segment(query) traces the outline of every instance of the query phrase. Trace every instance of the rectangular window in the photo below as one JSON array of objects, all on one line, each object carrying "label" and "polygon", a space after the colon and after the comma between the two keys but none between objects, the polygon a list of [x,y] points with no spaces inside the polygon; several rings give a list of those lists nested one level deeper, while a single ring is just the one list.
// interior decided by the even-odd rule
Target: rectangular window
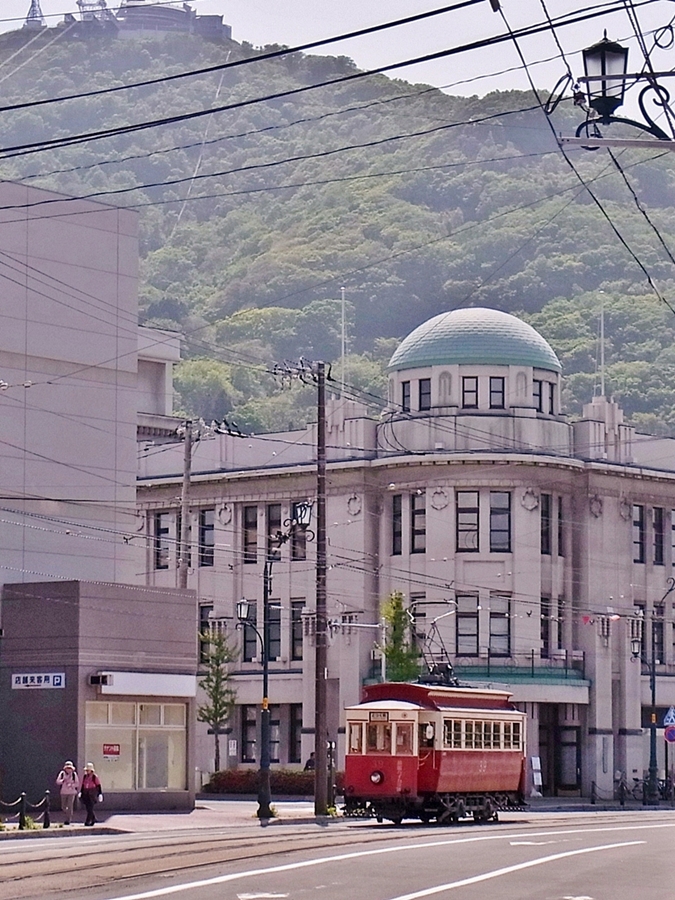
[{"label": "rectangular window", "polygon": [[426,495],[424,491],[419,491],[411,495],[411,553],[424,553],[426,549]]},{"label": "rectangular window", "polygon": [[653,612],[653,617],[652,626],[654,630],[653,640],[654,654],[654,661],[655,665],[661,665],[665,663],[665,652],[664,606],[655,606]]},{"label": "rectangular window", "polygon": [[[176,524],[176,547],[177,551],[176,555],[177,561],[179,567],[183,551],[182,543],[182,513],[179,509],[177,513]],[[187,566],[189,569],[192,565],[192,529],[189,515],[188,520],[188,525],[186,541],[187,557]]]},{"label": "rectangular window", "polygon": [[201,509],[199,512],[199,565],[203,567],[214,567],[215,525],[215,509]]},{"label": "rectangular window", "polygon": [[548,383],[548,392],[549,398],[548,410],[550,415],[555,415],[556,410],[555,405],[556,386],[552,383]]},{"label": "rectangular window", "polygon": [[479,622],[478,595],[474,594],[456,595],[457,608],[456,619],[456,656],[478,656]]},{"label": "rectangular window", "polygon": [[246,564],[252,564],[257,562],[257,527],[258,511],[257,506],[245,506],[243,509],[243,562]]},{"label": "rectangular window", "polygon": [[257,729],[256,712],[256,707],[253,705],[241,705],[241,748],[242,762],[247,763],[256,763],[256,733]]},{"label": "rectangular window", "polygon": [[289,750],[288,763],[301,763],[301,746],[302,724],[302,704],[289,704]]},{"label": "rectangular window", "polygon": [[270,713],[270,739],[269,743],[270,755],[270,763],[280,763],[281,728],[280,715],[280,705],[270,705],[269,709]]},{"label": "rectangular window", "polygon": [[458,491],[456,495],[457,508],[456,513],[456,546],[457,552],[479,552],[479,493],[475,491]]},{"label": "rectangular window", "polygon": [[557,552],[560,557],[565,557],[564,536],[564,527],[563,504],[563,499],[560,495],[558,498],[557,535]]},{"label": "rectangular window", "polygon": [[421,653],[423,647],[426,640],[427,624],[426,612],[423,605],[426,598],[425,593],[410,593],[409,611],[412,621],[412,633],[413,641],[415,645]]},{"label": "rectangular window", "polygon": [[540,496],[540,551],[542,555],[552,555],[552,495],[543,492]]},{"label": "rectangular window", "polygon": [[478,408],[478,378],[474,376],[464,376],[462,379],[462,408]]},{"label": "rectangular window", "polygon": [[550,658],[551,644],[551,603],[550,598],[542,597],[540,603],[540,655],[542,659],[546,659]]},{"label": "rectangular window", "polygon": [[154,569],[168,569],[169,565],[170,541],[169,542],[170,514],[166,512],[158,512],[154,514],[153,532],[154,542]]},{"label": "rectangular window", "polygon": [[489,639],[490,656],[499,657],[509,657],[511,652],[510,641],[510,599],[508,595],[493,594],[490,596]]},{"label": "rectangular window", "polygon": [[203,664],[207,661],[209,650],[209,643],[208,636],[210,632],[211,624],[211,615],[213,611],[213,604],[199,605],[199,633],[198,637],[199,645],[199,662]]},{"label": "rectangular window", "polygon": [[502,377],[490,377],[489,384],[490,393],[489,398],[489,404],[491,409],[503,409],[505,406],[505,379]]},{"label": "rectangular window", "polygon": [[402,555],[402,494],[392,496],[392,555]]},{"label": "rectangular window", "polygon": [[[254,627],[250,627],[245,622],[243,625],[243,662],[251,662],[257,659],[258,652],[258,639]],[[247,621],[252,626],[256,625],[257,614],[255,601],[249,603],[248,619]]]},{"label": "rectangular window", "polygon": [[267,651],[268,661],[277,661],[281,656],[281,601],[277,599],[275,600],[270,600],[268,604],[268,622]]},{"label": "rectangular window", "polygon": [[418,408],[420,411],[431,410],[431,379],[427,378],[425,379],[420,379],[418,385],[419,390],[418,401],[419,399]]},{"label": "rectangular window", "polygon": [[391,754],[392,724],[383,722],[368,722],[366,725],[366,753],[371,754]]},{"label": "rectangular window", "polygon": [[281,533],[281,503],[267,504],[267,522],[266,547],[267,559],[272,559],[277,560],[281,558],[280,544],[278,535]]},{"label": "rectangular window", "polygon": [[562,650],[563,648],[563,628],[565,609],[565,602],[563,597],[558,597],[558,605],[557,620],[556,624],[557,628],[557,649]]},{"label": "rectangular window", "polygon": [[348,725],[348,745],[347,752],[351,754],[362,754],[363,750],[363,723],[359,722],[350,722]]},{"label": "rectangular window", "polygon": [[291,634],[290,638],[291,660],[303,660],[303,623],[302,616],[305,606],[305,600],[291,600]]},{"label": "rectangular window", "polygon": [[511,492],[490,492],[490,551],[511,553]]},{"label": "rectangular window", "polygon": [[533,404],[535,409],[539,412],[543,412],[544,408],[543,401],[543,384],[541,380],[533,379]]},{"label": "rectangular window", "polygon": [[411,408],[411,386],[410,381],[404,381],[401,385],[402,392],[401,395],[401,408],[403,412],[409,412]]},{"label": "rectangular window", "polygon": [[634,554],[633,561],[636,563],[644,563],[646,555],[645,511],[644,505],[633,504],[633,548]]},{"label": "rectangular window", "polygon": [[653,510],[654,554],[653,561],[655,565],[664,565],[665,524],[665,510],[656,506]]},{"label": "rectangular window", "polygon": [[[185,790],[187,786],[187,723],[186,703],[161,703],[153,704],[126,702],[87,701],[85,716],[85,758],[92,760],[107,792],[137,790]],[[105,750],[111,744],[119,748],[118,754],[108,755]]]},{"label": "rectangular window", "polygon": [[291,511],[293,523],[291,533],[291,560],[305,560],[307,556],[307,538],[306,529],[304,529],[297,524],[297,511],[300,504],[293,502]]}]

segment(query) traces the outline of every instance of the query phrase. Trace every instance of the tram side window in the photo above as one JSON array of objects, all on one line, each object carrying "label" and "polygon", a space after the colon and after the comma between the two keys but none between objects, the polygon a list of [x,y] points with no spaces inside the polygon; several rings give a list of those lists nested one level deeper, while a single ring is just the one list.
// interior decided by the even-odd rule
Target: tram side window
[{"label": "tram side window", "polygon": [[396,723],[396,755],[412,755],[413,751],[413,728],[412,723]]},{"label": "tram side window", "polygon": [[362,723],[358,722],[359,723],[349,723],[349,748],[348,752],[354,754],[360,754],[363,752],[362,741]]},{"label": "tram side window", "polygon": [[446,720],[444,723],[444,746],[454,749],[462,749],[462,724],[461,720]]},{"label": "tram side window", "polygon": [[487,748],[500,749],[501,743],[500,727],[502,723],[496,722],[486,722],[484,725],[484,746]]},{"label": "tram side window", "polygon": [[391,753],[392,728],[390,723],[372,723],[367,723],[366,730],[366,753],[372,754],[376,753],[380,754]]},{"label": "tram side window", "polygon": [[521,726],[519,722],[504,722],[504,741],[503,743],[504,749],[521,749]]}]

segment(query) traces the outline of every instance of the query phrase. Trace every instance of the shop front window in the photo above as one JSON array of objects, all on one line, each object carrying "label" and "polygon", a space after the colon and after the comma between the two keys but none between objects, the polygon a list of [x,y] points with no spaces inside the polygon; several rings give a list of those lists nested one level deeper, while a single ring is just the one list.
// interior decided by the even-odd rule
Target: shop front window
[{"label": "shop front window", "polygon": [[186,705],[174,703],[142,703],[89,701],[86,705],[86,758],[93,762],[106,791],[153,790],[185,790],[187,786],[187,748]]}]

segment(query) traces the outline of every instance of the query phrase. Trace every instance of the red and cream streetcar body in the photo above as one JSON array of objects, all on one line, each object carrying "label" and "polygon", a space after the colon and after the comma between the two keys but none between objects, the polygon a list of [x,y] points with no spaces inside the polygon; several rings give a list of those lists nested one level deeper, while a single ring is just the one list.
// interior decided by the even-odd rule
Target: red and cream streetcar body
[{"label": "red and cream streetcar body", "polygon": [[424,821],[450,822],[471,814],[478,822],[496,818],[498,809],[520,808],[523,804],[526,716],[510,703],[510,693],[498,690],[425,684],[383,683],[365,687],[363,703],[346,709],[345,811],[352,815],[370,815],[399,822],[404,818],[418,818]]}]

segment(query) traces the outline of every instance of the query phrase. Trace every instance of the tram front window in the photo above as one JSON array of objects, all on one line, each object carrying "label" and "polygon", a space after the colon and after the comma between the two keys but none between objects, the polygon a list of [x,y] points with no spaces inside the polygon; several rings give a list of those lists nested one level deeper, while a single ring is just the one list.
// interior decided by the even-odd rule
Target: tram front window
[{"label": "tram front window", "polygon": [[391,754],[392,732],[391,724],[382,722],[377,724],[372,722],[367,724],[366,735],[366,753],[373,754]]},{"label": "tram front window", "polygon": [[362,754],[362,723],[351,723],[349,723],[349,747],[348,752],[354,754]]},{"label": "tram front window", "polygon": [[412,755],[413,751],[413,727],[412,723],[396,723],[396,755]]}]

